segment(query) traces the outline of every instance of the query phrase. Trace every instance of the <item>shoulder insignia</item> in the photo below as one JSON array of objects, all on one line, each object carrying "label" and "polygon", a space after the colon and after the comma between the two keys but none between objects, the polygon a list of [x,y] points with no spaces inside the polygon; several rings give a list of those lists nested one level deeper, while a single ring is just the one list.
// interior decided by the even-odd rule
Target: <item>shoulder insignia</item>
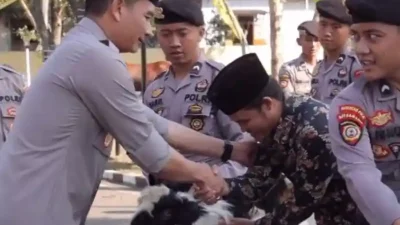
[{"label": "shoulder insignia", "polygon": [[363,131],[367,121],[367,118],[362,108],[356,105],[348,104],[338,106],[340,107],[337,116],[338,123],[340,135],[345,143],[351,146],[356,146],[362,137]]},{"label": "shoulder insignia", "polygon": [[200,73],[201,69],[203,66],[204,65],[200,62],[197,62],[192,68],[190,72],[190,74],[196,74],[196,75]]},{"label": "shoulder insignia", "polygon": [[157,75],[154,79],[154,81],[160,79],[161,78],[168,73],[169,70],[165,71],[164,71]]},{"label": "shoulder insignia", "polygon": [[342,64],[346,58],[346,55],[345,54],[341,54],[337,60],[336,59],[336,64]]}]

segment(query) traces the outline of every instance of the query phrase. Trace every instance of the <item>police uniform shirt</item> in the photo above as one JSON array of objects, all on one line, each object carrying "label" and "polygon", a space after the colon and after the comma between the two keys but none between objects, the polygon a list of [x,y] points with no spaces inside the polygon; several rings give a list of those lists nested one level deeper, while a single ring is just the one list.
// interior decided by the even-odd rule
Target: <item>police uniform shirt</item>
[{"label": "police uniform shirt", "polygon": [[92,20],[85,18],[71,30],[43,66],[26,94],[18,112],[13,128],[0,153],[0,224],[15,225],[83,225],[102,178],[111,149],[111,135],[121,142],[126,150],[133,155],[139,165],[147,170],[155,173],[161,170],[169,158],[170,148],[159,133],[166,134],[168,121],[159,116],[142,104],[141,98],[135,91],[125,64],[114,44],[108,40],[100,27]]},{"label": "police uniform shirt", "polygon": [[[173,121],[210,136],[233,141],[241,139],[242,135],[239,125],[231,120],[228,116],[213,106],[206,96],[209,87],[220,70],[223,66],[222,64],[209,60],[202,54],[198,62],[193,67],[187,76],[182,80],[175,80],[172,68],[161,75],[149,85],[144,94],[144,104],[166,119]],[[206,162],[210,164],[221,164],[220,159],[191,154],[184,154],[188,159],[198,162]],[[234,162],[230,162],[224,166],[232,167],[227,171],[229,176],[243,174],[244,167]]]},{"label": "police uniform shirt", "polygon": [[330,104],[332,100],[337,94],[351,83],[360,76],[362,72],[361,67],[357,59],[354,55],[344,53],[340,55],[338,59],[331,65],[327,65],[327,63],[325,59],[319,62],[315,68],[312,76],[311,87],[312,87],[311,92],[312,97],[325,103]]},{"label": "police uniform shirt", "polygon": [[13,125],[14,119],[16,115],[17,110],[23,98],[24,91],[25,85],[24,80],[24,76],[8,66],[4,65],[0,65],[0,98],[1,118],[0,141],[0,150],[6,140],[9,133]]},{"label": "police uniform shirt", "polygon": [[400,217],[400,206],[398,202],[400,198],[400,162],[399,158],[400,148],[400,91],[392,87],[383,80],[370,82],[361,78],[341,92],[331,104],[329,122],[330,134],[333,151],[337,158],[340,172],[346,180],[348,189],[363,213],[371,224],[392,224],[394,220]]},{"label": "police uniform shirt", "polygon": [[[392,86],[385,80],[368,81],[361,77],[338,95],[331,105],[329,120],[330,136],[333,150],[338,162],[339,171],[346,180],[348,189],[363,214],[371,225],[391,224],[400,217],[400,162],[399,158],[400,144],[400,91]],[[398,26],[400,25],[400,19],[398,11],[400,1],[392,0],[383,1],[363,0],[346,0],[346,6],[355,23],[381,23]]]},{"label": "police uniform shirt", "polygon": [[305,62],[302,56],[283,64],[279,72],[279,81],[282,88],[284,90],[285,96],[289,96],[291,94],[296,94],[309,95],[311,91],[311,83],[312,77],[313,67]]}]

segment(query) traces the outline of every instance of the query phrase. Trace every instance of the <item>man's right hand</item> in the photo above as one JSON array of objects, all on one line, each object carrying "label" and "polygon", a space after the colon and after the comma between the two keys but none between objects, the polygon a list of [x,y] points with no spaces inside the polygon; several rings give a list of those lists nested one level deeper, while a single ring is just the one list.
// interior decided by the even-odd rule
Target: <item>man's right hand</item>
[{"label": "man's right hand", "polygon": [[203,190],[203,191],[208,193],[209,196],[215,196],[217,197],[222,195],[225,189],[225,181],[222,177],[218,176],[216,168],[211,168],[208,164],[204,163],[198,163],[198,170],[195,171],[198,173],[198,178],[196,182],[195,183],[195,188],[198,190]]}]

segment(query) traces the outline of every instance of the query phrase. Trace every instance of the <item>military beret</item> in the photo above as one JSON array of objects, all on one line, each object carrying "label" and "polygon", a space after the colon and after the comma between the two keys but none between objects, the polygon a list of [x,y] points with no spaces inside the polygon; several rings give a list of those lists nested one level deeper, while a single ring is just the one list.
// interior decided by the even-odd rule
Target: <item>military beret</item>
[{"label": "military beret", "polygon": [[162,11],[163,16],[155,16],[155,24],[167,24],[185,22],[196,26],[200,26],[204,25],[204,18],[200,4],[199,4],[193,0],[162,0],[157,5]]},{"label": "military beret", "polygon": [[322,17],[328,18],[344,24],[352,24],[352,17],[347,13],[347,9],[344,4],[342,0],[321,0],[317,2],[316,6],[318,14]]},{"label": "military beret", "polygon": [[313,21],[305,21],[299,25],[297,29],[300,31],[300,30],[304,30],[305,31],[310,35],[317,37],[318,37],[318,26],[317,22]]},{"label": "military beret", "polygon": [[394,25],[400,26],[400,16],[399,12],[400,2],[399,0],[386,0],[382,1],[366,0],[346,0],[346,6],[350,15],[351,15],[354,23],[379,22]]},{"label": "military beret", "polygon": [[212,83],[207,93],[208,99],[220,110],[226,114],[230,115],[248,106],[251,102],[262,94],[265,87],[270,90],[268,90],[272,95],[275,93],[281,93],[282,91],[278,83],[274,85],[269,85],[275,79],[270,79],[270,78],[256,54],[251,53],[240,57],[223,68],[218,74]]}]

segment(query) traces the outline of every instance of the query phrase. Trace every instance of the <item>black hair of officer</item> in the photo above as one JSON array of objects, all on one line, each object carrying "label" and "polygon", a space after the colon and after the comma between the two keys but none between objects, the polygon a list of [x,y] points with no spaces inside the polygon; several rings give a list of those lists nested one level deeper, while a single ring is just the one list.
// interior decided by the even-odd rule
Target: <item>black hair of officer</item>
[{"label": "black hair of officer", "polygon": [[240,57],[232,62],[222,69],[209,88],[207,96],[213,104],[227,115],[231,115],[242,109],[260,108],[263,103],[265,98],[271,98],[279,101],[283,101],[284,97],[283,91],[277,81],[269,76],[258,57],[254,52]]}]

